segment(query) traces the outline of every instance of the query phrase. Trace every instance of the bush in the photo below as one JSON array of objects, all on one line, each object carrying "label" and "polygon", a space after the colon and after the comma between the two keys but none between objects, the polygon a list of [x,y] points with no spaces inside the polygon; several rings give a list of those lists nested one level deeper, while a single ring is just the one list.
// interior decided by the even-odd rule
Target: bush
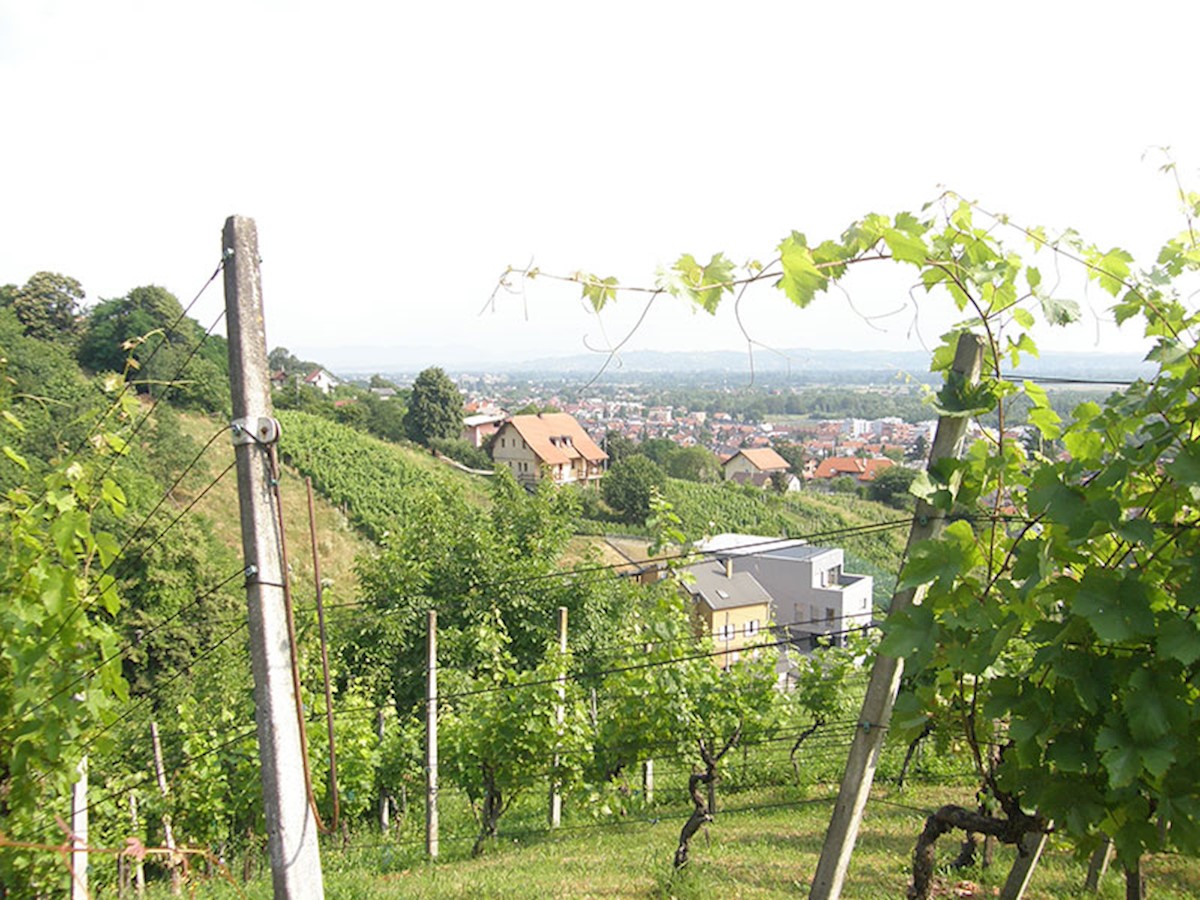
[{"label": "bush", "polygon": [[460,438],[434,438],[429,441],[429,447],[437,453],[455,460],[471,468],[489,471],[493,469],[493,462],[486,452],[467,441]]},{"label": "bush", "polygon": [[638,454],[622,460],[611,467],[601,483],[604,500],[628,523],[643,523],[650,512],[650,501],[652,490],[656,489],[661,493],[665,491],[667,478],[662,468],[648,457]]}]

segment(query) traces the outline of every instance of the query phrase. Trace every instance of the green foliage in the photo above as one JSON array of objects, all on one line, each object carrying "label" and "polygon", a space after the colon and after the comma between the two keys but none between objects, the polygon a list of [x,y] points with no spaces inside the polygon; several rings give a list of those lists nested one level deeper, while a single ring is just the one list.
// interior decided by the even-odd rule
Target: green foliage
[{"label": "green foliage", "polygon": [[125,297],[103,300],[90,311],[78,351],[79,364],[94,372],[124,372],[128,364],[130,382],[141,392],[161,396],[167,393],[175,405],[206,411],[223,412],[229,408],[227,341],[218,335],[208,335],[196,321],[183,315],[183,307],[174,295],[157,285],[133,288]]},{"label": "green foliage", "polygon": [[409,438],[419,443],[426,444],[435,439],[452,439],[460,436],[463,424],[463,406],[462,397],[457,388],[441,368],[432,367],[421,371],[414,382],[408,408],[403,420]]},{"label": "green foliage", "polygon": [[606,502],[627,522],[636,523],[644,522],[650,511],[650,501],[652,492],[657,489],[661,492],[666,486],[666,475],[660,466],[647,457],[638,454],[622,460],[609,468],[601,483],[602,494]]},{"label": "green foliage", "polygon": [[733,292],[734,264],[721,253],[715,253],[707,265],[701,265],[691,254],[684,254],[668,269],[661,269],[658,274],[657,287],[675,296],[686,298],[709,313],[714,315],[724,294]]},{"label": "green foliage", "polygon": [[[1200,317],[1189,309],[1182,280],[1200,270],[1200,254],[1188,204],[1189,229],[1165,242],[1153,265],[1139,269],[1127,251],[1088,244],[1071,230],[1051,239],[1043,229],[1020,229],[948,193],[919,214],[865,215],[836,238],[814,246],[798,231],[783,239],[776,261],[746,278],[772,277],[789,300],[803,308],[856,265],[885,261],[914,269],[925,292],[948,298],[987,344],[981,381],[971,385],[950,370],[959,331],[945,335],[931,366],[946,380],[933,405],[941,415],[989,419],[996,427],[958,461],[943,461],[913,485],[917,492],[954,520],[941,539],[912,549],[902,582],[927,591],[924,601],[891,618],[883,650],[906,657],[917,681],[910,708],[898,717],[897,729],[938,717],[968,746],[985,789],[1010,821],[1034,809],[1086,849],[1111,836],[1125,865],[1133,867],[1144,852],[1169,848],[1200,853],[1200,805],[1194,802],[1200,774],[1200,723],[1194,596],[1200,577],[1195,505],[1200,498],[1200,454],[1195,451],[1200,415],[1200,352],[1194,338]],[[1077,319],[1080,305],[1045,285],[1040,270],[1002,241],[1006,230],[1015,230],[1056,267],[1072,262],[1113,299],[1116,322],[1141,320],[1157,374],[1099,403],[1081,403],[1066,417],[1051,407],[1044,392],[1001,376],[1038,349],[1030,333],[1038,318],[1057,326]],[[1029,452],[1005,432],[1023,406],[1040,437],[1034,449],[1059,440],[1067,453],[1059,459]],[[711,313],[720,291],[690,299]],[[999,763],[987,748],[1000,746]]]},{"label": "green foliage", "polygon": [[[582,778],[582,762],[590,746],[583,701],[578,685],[566,678],[571,656],[552,645],[546,648],[543,659],[533,668],[518,668],[507,650],[507,638],[500,615],[493,613],[471,629],[470,638],[484,655],[474,677],[449,681],[449,708],[442,713],[441,732],[448,753],[443,769],[449,781],[462,787],[476,808],[481,827],[474,851],[478,852],[486,838],[495,836],[499,818],[526,789],[545,784],[548,775],[564,790],[572,789]],[[563,714],[561,723],[556,712],[561,707]]]},{"label": "green foliage", "polygon": [[638,444],[618,431],[610,430],[605,435],[603,446],[609,457],[610,466],[638,451]]},{"label": "green foliage", "polygon": [[712,483],[721,480],[721,463],[713,452],[701,446],[694,446],[686,448],[678,448],[666,458],[665,467],[667,474],[672,477],[691,481]]},{"label": "green foliage", "polygon": [[306,413],[281,410],[277,414],[282,426],[281,456],[303,474],[311,477],[317,490],[334,503],[344,507],[352,521],[372,540],[379,541],[415,505],[420,505],[428,496],[440,496],[452,505],[462,490],[449,477],[415,464],[411,454],[360,433],[350,428]]},{"label": "green foliage", "polygon": [[440,454],[455,460],[471,468],[487,472],[492,470],[494,464],[488,454],[468,441],[457,437],[444,439],[434,439],[429,442],[430,448]]},{"label": "green foliage", "polygon": [[20,323],[26,336],[43,341],[69,343],[78,332],[80,305],[86,294],[76,279],[56,273],[38,271],[22,286],[9,285],[0,290],[0,307],[10,308]]},{"label": "green foliage", "polygon": [[369,608],[381,614],[350,626],[345,649],[347,672],[372,682],[376,698],[393,700],[403,716],[419,701],[424,687],[411,673],[420,671],[427,609],[439,609],[440,656],[451,666],[472,669],[483,663],[470,631],[500,615],[508,650],[521,670],[532,668],[541,660],[554,609],[566,606],[572,623],[571,645],[586,660],[613,640],[612,632],[628,610],[630,585],[614,579],[548,577],[557,571],[571,533],[571,524],[576,513],[572,494],[543,483],[532,495],[517,484],[509,472],[501,471],[491,480],[492,504],[486,511],[456,496],[426,493],[413,497],[404,518],[396,521],[378,557],[361,561],[359,575]]},{"label": "green foliage", "polygon": [[[82,736],[112,718],[129,691],[116,656],[117,633],[112,622],[122,604],[110,568],[118,561],[119,543],[112,534],[95,526],[97,511],[103,505],[115,516],[125,510],[125,494],[105,471],[111,446],[124,444],[114,432],[74,459],[51,466],[43,477],[30,477],[0,498],[0,513],[7,538],[0,547],[0,585],[5,599],[0,612],[0,812],[10,838],[38,837],[47,824],[43,811],[69,791],[81,753]],[[11,448],[11,441],[25,426],[5,408],[1,429],[5,466],[28,473],[28,462]],[[28,858],[0,853],[0,884],[17,885],[34,881]],[[131,411],[128,405],[121,405],[114,427]]]},{"label": "green foliage", "polygon": [[[654,590],[654,604],[645,606],[635,621],[634,632],[597,689],[601,702],[597,724],[594,779],[599,783],[623,777],[636,764],[656,757],[681,755],[700,764],[699,741],[714,754],[737,733],[741,740],[757,741],[773,734],[776,724],[775,707],[781,695],[775,688],[773,648],[743,652],[743,659],[722,672],[709,635],[696,636],[697,625],[683,595],[671,579]],[[658,511],[660,517],[670,508],[665,506]]]},{"label": "green foliage", "polygon": [[867,484],[867,498],[873,501],[889,505],[899,509],[907,509],[911,507],[911,497],[908,491],[918,474],[917,470],[899,465],[893,465],[877,473],[875,478]]}]

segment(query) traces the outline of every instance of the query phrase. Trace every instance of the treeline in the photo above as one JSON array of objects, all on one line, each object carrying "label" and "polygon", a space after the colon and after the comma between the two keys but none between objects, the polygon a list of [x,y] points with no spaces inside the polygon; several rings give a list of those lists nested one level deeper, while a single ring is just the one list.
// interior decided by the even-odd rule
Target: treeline
[{"label": "treeline", "polygon": [[[747,422],[758,422],[785,415],[822,419],[860,418],[870,420],[895,416],[906,422],[915,423],[936,418],[936,414],[927,401],[925,389],[919,385],[888,389],[822,386],[802,389],[774,389],[754,387],[719,389],[669,388],[646,393],[646,406],[668,406],[709,413],[725,413]],[[1103,401],[1111,391],[1105,388],[1050,388],[1047,392],[1051,407],[1063,417],[1082,401]],[[1011,425],[1024,424],[1031,405],[1024,396],[1016,396],[1006,410],[1006,422]],[[994,425],[996,421],[994,412],[991,419],[984,417],[981,421]]]}]

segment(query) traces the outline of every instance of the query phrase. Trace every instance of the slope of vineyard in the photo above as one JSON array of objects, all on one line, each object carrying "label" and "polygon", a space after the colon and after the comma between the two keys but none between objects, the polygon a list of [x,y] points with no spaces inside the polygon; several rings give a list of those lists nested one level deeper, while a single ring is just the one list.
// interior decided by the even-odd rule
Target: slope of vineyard
[{"label": "slope of vineyard", "polygon": [[471,496],[477,492],[468,476],[419,453],[366,435],[349,427],[306,413],[282,410],[277,413],[282,427],[281,457],[302,474],[312,478],[316,490],[344,510],[350,521],[372,540],[379,541],[395,519],[405,513],[417,493],[430,492],[443,496],[464,492]]},{"label": "slope of vineyard", "polygon": [[[355,558],[371,546],[349,524],[346,517],[319,493],[314,502],[321,570],[325,579],[337,585],[349,597],[356,592]],[[305,594],[311,585],[313,568],[307,503],[304,484],[290,467],[285,466],[281,474],[285,524],[290,540],[290,560],[294,583]],[[207,520],[215,537],[240,557],[242,552],[239,503],[235,476],[231,473],[206,489],[195,511]],[[215,446],[198,460],[194,471],[204,485],[216,477],[234,458],[234,448],[226,441]],[[209,417],[186,413],[181,418],[181,425],[184,432],[200,443],[210,438],[214,431],[228,428]],[[193,500],[199,488],[186,486],[179,491],[180,501]]]}]

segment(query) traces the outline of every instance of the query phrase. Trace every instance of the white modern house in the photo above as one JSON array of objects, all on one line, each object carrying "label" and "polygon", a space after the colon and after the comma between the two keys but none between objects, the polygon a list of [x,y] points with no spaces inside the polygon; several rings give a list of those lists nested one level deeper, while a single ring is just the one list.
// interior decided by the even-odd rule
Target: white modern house
[{"label": "white modern house", "polygon": [[871,576],[848,573],[844,569],[843,549],[811,546],[804,541],[737,534],[721,534],[700,544],[697,548],[710,557],[729,564],[732,572],[750,574],[771,598],[770,613],[776,629],[787,633],[798,651],[811,650],[822,636],[834,644],[843,644],[847,631],[870,624],[872,618],[873,580]]}]

